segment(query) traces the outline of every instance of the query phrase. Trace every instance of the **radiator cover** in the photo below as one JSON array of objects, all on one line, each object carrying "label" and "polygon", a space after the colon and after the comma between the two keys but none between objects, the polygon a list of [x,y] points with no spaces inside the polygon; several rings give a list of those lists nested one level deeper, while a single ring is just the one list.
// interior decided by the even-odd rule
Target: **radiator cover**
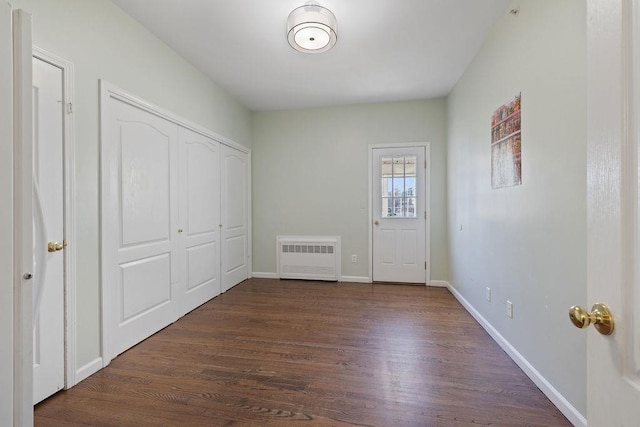
[{"label": "radiator cover", "polygon": [[297,279],[316,280],[337,281],[340,277],[340,236],[277,236],[277,273],[279,278],[288,279]]}]

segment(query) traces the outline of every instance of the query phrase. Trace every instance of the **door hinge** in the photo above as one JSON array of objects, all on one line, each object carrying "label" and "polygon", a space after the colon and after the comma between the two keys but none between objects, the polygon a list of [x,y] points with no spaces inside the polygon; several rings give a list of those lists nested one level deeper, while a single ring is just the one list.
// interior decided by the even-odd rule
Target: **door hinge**
[{"label": "door hinge", "polygon": [[67,112],[68,114],[72,114],[73,112],[73,104],[71,103],[67,103]]},{"label": "door hinge", "polygon": [[424,168],[427,169],[427,162],[425,159],[424,164]]},{"label": "door hinge", "polygon": [[428,212],[424,211],[424,219],[427,219],[427,213]]},{"label": "door hinge", "polygon": [[425,265],[425,270],[427,270],[427,263],[425,260],[424,267]]}]

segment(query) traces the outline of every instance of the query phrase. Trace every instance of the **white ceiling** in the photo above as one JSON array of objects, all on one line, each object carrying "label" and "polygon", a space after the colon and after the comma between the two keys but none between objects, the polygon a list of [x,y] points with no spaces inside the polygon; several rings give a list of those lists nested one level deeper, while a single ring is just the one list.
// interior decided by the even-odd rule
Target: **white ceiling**
[{"label": "white ceiling", "polygon": [[331,51],[313,55],[297,52],[288,45],[286,37],[286,19],[291,10],[304,4],[307,0],[111,0],[141,23],[247,107],[255,111],[301,108],[319,106],[404,100],[446,96],[458,80],[482,44],[491,28],[507,10],[509,0],[323,0],[319,3],[333,12],[338,19],[338,42]]}]

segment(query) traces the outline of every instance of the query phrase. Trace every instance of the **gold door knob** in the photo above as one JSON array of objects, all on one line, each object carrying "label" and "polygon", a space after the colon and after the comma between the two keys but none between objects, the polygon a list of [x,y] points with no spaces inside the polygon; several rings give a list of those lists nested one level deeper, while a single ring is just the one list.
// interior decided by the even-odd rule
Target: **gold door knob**
[{"label": "gold door knob", "polygon": [[570,308],[569,313],[570,319],[575,326],[579,328],[587,328],[590,324],[594,325],[598,332],[604,335],[609,335],[613,333],[614,327],[614,321],[612,313],[606,305],[601,303],[597,303],[593,305],[591,313],[581,306],[574,306]]},{"label": "gold door knob", "polygon": [[52,241],[53,242],[48,242],[47,248],[49,253],[50,252],[54,252],[63,250],[67,245],[65,240],[63,243]]},{"label": "gold door knob", "polygon": [[377,226],[379,226],[379,221],[375,220],[377,221],[374,221],[374,224]]}]

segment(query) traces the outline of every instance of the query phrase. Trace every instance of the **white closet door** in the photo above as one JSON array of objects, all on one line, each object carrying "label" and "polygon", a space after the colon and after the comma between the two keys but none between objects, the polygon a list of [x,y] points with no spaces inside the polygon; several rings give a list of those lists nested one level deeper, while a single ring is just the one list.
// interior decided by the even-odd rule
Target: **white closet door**
[{"label": "white closet door", "polygon": [[183,315],[248,277],[249,187],[250,158],[247,153],[228,147],[184,124],[182,120],[165,111],[157,109],[101,81],[102,274],[104,363],[176,320]]},{"label": "white closet door", "polygon": [[221,188],[222,212],[222,290],[225,291],[248,278],[248,191],[249,187],[248,178],[249,167],[248,154],[222,144],[222,153],[221,171],[222,183]]},{"label": "white closet door", "polygon": [[181,264],[185,277],[181,279],[182,292],[180,296],[183,315],[221,293],[220,272],[220,145],[215,141],[192,131],[179,127],[180,160],[180,216],[179,235]]},{"label": "white closet door", "polygon": [[176,320],[180,311],[174,288],[178,281],[177,239],[178,199],[178,128],[176,124],[111,96],[105,114],[105,137],[102,143],[103,172],[103,284],[110,309],[105,315],[107,324],[107,361]]}]

